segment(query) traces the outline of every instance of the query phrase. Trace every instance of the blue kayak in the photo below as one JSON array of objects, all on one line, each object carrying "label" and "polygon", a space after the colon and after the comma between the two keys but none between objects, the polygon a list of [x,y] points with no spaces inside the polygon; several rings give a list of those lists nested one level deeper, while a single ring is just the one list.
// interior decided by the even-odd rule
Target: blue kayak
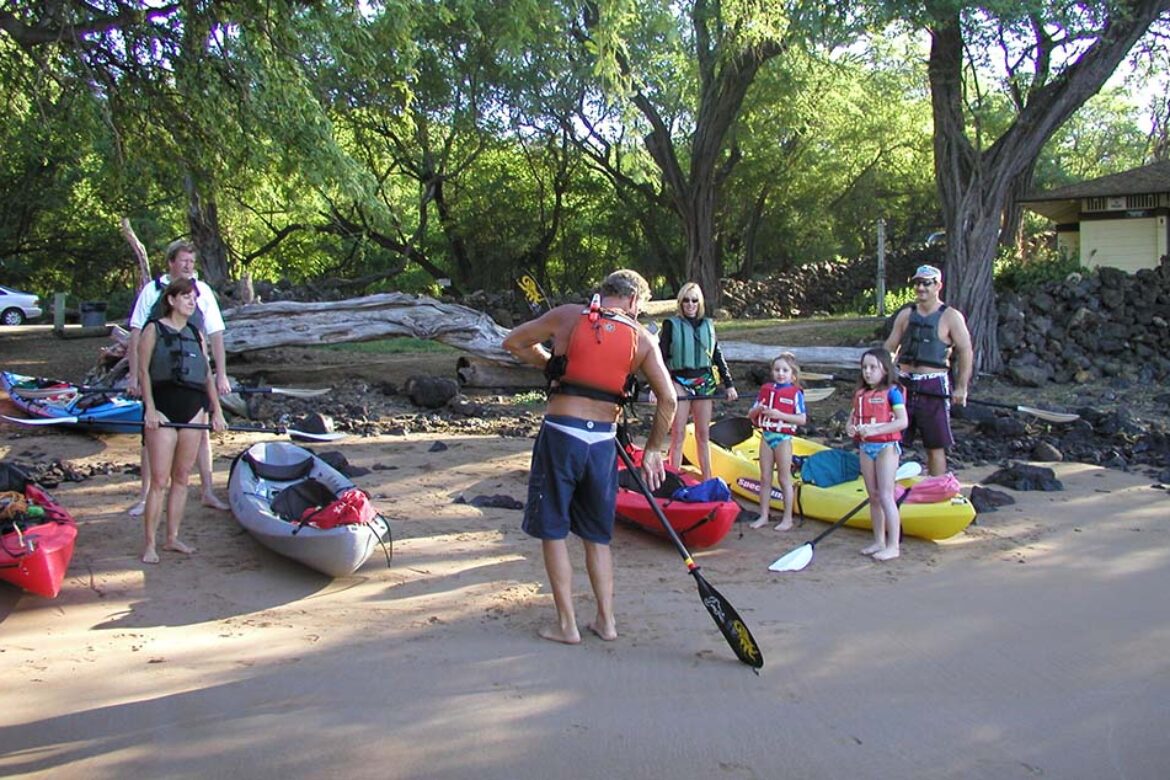
[{"label": "blue kayak", "polygon": [[[121,389],[111,388],[108,393],[79,393],[76,385],[68,382],[29,376],[8,372],[0,372],[0,388],[8,394],[14,405],[31,417],[48,419],[67,417],[84,418],[76,424],[61,426],[108,433],[139,433],[143,429],[139,424],[121,425],[117,423],[142,423],[142,400],[123,395]],[[36,398],[21,394],[22,390],[36,392]],[[60,389],[59,393],[45,396],[47,391]]]}]

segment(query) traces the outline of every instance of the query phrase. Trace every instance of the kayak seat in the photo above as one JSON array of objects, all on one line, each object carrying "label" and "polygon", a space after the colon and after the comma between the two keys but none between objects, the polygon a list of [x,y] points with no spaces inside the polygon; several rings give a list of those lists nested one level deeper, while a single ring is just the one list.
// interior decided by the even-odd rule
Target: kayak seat
[{"label": "kayak seat", "polygon": [[272,481],[289,482],[301,480],[307,477],[313,466],[313,460],[310,456],[298,462],[284,464],[261,461],[253,457],[250,452],[245,452],[242,459],[249,465],[255,475],[259,478]]},{"label": "kayak seat", "polygon": [[307,509],[317,509],[331,504],[337,497],[333,491],[324,484],[313,478],[308,478],[292,484],[282,490],[272,499],[271,506],[272,511],[286,521],[299,522]]},{"label": "kayak seat", "polygon": [[728,417],[717,421],[709,427],[709,437],[710,441],[726,449],[730,449],[750,439],[754,432],[754,426],[747,417]]},{"label": "kayak seat", "polygon": [[[651,492],[657,498],[670,498],[675,491],[685,486],[680,477],[675,473],[668,471],[663,482],[657,490]],[[619,474],[619,487],[632,491],[641,492],[633,474],[628,469],[620,469]]]}]

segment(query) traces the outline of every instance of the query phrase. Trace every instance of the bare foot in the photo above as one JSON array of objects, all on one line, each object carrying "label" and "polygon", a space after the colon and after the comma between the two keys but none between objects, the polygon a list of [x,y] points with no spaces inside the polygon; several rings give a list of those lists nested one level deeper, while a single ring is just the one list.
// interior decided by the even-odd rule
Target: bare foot
[{"label": "bare foot", "polygon": [[769,523],[769,517],[761,515],[757,520],[751,523],[749,527],[753,529],[757,529],[762,528]]},{"label": "bare foot", "polygon": [[190,555],[196,552],[197,548],[178,540],[177,540],[164,544],[163,549],[165,550],[178,552],[186,555]]},{"label": "bare foot", "polygon": [[794,526],[793,520],[790,518],[783,521],[775,526],[775,530],[780,531],[785,531],[792,530]]},{"label": "bare foot", "polygon": [[547,640],[572,645],[578,644],[582,641],[578,632],[574,630],[571,634],[563,633],[559,626],[557,626],[539,629],[539,636]]},{"label": "bare foot", "polygon": [[221,511],[227,511],[230,509],[229,505],[225,503],[213,493],[208,492],[203,494],[201,500],[201,504],[206,507],[212,508]]},{"label": "bare foot", "polygon": [[151,564],[155,564],[159,563],[159,557],[156,550],[152,547],[144,550],[141,559],[143,563]]},{"label": "bare foot", "polygon": [[590,631],[599,638],[605,641],[613,641],[619,638],[615,627],[605,631],[600,630],[593,622],[587,625],[588,630]]},{"label": "bare foot", "polygon": [[145,501],[140,501],[129,508],[128,513],[129,516],[134,517],[140,516],[144,513],[145,507]]},{"label": "bare foot", "polygon": [[874,553],[872,557],[876,560],[881,561],[885,561],[894,559],[900,557],[900,550],[896,548],[887,547]]},{"label": "bare foot", "polygon": [[884,549],[885,546],[876,542],[860,550],[860,554],[870,556]]}]

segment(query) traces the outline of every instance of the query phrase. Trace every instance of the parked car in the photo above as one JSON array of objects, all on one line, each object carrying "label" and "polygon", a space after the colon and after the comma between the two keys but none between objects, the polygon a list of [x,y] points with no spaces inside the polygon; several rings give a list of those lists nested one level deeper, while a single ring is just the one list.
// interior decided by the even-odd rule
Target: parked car
[{"label": "parked car", "polygon": [[14,326],[23,324],[27,320],[41,318],[42,312],[38,296],[0,285],[0,325]]}]

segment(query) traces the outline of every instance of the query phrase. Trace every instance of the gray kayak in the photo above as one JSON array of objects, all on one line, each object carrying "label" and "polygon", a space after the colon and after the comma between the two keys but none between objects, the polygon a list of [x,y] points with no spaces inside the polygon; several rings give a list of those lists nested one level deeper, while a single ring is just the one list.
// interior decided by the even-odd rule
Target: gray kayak
[{"label": "gray kayak", "polygon": [[331,528],[320,528],[299,522],[301,508],[325,504],[345,491],[356,487],[350,479],[308,450],[287,442],[274,441],[254,444],[234,461],[229,482],[229,499],[232,512],[241,526],[263,546],[331,577],[343,577],[353,574],[366,562],[380,544],[385,545],[388,560],[392,543],[389,521],[379,513],[367,522],[338,525]]}]

